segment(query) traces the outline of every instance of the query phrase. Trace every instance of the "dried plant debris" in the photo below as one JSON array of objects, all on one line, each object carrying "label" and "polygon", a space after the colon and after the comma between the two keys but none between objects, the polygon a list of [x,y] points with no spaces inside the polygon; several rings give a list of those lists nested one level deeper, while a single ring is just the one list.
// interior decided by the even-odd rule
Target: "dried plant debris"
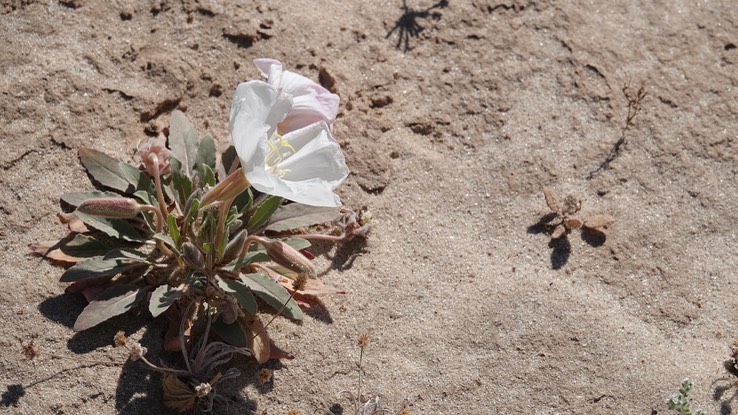
[{"label": "dried plant debris", "polygon": [[605,214],[596,214],[580,218],[575,216],[581,209],[582,205],[582,201],[568,194],[562,203],[551,188],[543,186],[543,192],[546,204],[551,211],[551,214],[544,216],[546,220],[542,223],[553,239],[558,239],[567,235],[573,230],[577,229],[595,233],[605,237],[610,226],[614,223],[614,219],[611,215]]}]

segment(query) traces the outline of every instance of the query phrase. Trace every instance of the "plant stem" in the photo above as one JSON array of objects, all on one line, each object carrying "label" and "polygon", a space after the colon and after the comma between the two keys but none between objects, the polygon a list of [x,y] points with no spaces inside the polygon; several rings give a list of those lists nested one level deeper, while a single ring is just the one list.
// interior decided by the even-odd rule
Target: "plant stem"
[{"label": "plant stem", "polygon": [[150,154],[149,157],[153,165],[154,173],[155,187],[157,195],[157,200],[160,209],[162,213],[167,211],[167,206],[164,197],[161,185],[160,173],[159,166],[159,162],[158,158],[156,154]]}]

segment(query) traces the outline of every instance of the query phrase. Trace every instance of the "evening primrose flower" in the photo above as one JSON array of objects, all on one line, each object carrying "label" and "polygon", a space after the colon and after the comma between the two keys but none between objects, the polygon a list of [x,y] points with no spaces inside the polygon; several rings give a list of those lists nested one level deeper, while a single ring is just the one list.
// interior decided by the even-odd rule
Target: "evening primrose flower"
[{"label": "evening primrose flower", "polygon": [[231,132],[234,146],[240,158],[243,171],[253,187],[261,192],[309,205],[320,206],[340,206],[340,199],[333,192],[349,174],[340,147],[331,134],[329,125],[321,120],[281,135],[277,127],[293,113],[293,99],[267,83],[260,81],[250,81],[239,85],[235,94],[231,111]]},{"label": "evening primrose flower", "polygon": [[337,116],[339,104],[339,97],[308,78],[292,72],[283,70],[283,66],[279,61],[272,59],[255,59],[254,62],[261,72],[262,76],[266,77],[269,84],[293,100],[293,105],[288,115],[278,126],[278,132],[282,134],[302,128],[319,121],[325,121],[330,127]]}]

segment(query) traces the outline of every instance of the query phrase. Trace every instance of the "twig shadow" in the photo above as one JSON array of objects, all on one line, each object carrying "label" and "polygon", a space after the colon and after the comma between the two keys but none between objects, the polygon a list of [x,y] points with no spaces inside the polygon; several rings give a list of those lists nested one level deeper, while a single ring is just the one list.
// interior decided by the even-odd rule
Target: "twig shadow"
[{"label": "twig shadow", "polygon": [[410,38],[417,38],[425,28],[418,23],[418,19],[425,19],[440,20],[442,16],[440,12],[434,10],[448,7],[448,0],[440,0],[435,4],[423,10],[415,10],[407,6],[406,0],[403,0],[402,9],[403,13],[397,20],[394,26],[386,35],[386,39],[390,38],[396,30],[398,33],[398,40],[396,45],[396,49],[406,52],[411,50],[410,43]]}]

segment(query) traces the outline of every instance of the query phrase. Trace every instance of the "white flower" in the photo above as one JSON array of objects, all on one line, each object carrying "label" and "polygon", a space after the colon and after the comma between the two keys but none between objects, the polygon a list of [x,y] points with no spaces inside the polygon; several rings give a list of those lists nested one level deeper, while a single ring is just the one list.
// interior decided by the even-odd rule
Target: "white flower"
[{"label": "white flower", "polygon": [[231,111],[231,130],[234,146],[241,160],[243,171],[253,187],[261,192],[282,197],[304,204],[319,206],[340,206],[340,199],[333,192],[349,174],[339,145],[332,136],[328,124],[322,120],[282,135],[277,130],[277,126],[292,114],[293,100],[274,87],[262,81],[250,81],[239,85],[235,94]]},{"label": "white flower", "polygon": [[283,66],[279,61],[272,59],[257,59],[253,61],[261,72],[262,76],[266,77],[269,84],[293,99],[293,105],[288,116],[278,125],[279,133],[284,134],[305,127],[318,121],[324,121],[330,126],[335,120],[339,105],[339,97],[308,78],[292,72],[283,70]]}]

